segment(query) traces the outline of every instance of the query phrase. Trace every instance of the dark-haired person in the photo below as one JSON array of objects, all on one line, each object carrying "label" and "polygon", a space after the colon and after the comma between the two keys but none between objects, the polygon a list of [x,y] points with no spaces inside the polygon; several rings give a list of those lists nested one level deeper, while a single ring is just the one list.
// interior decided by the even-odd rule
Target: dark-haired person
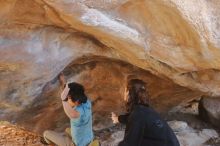
[{"label": "dark-haired person", "polygon": [[144,82],[138,79],[133,79],[129,81],[125,94],[124,100],[126,101],[127,114],[118,116],[118,117],[113,113],[112,112],[112,117],[113,123],[117,123],[118,122],[126,124],[126,126],[124,138],[119,144],[119,146],[180,146],[178,141],[175,135],[172,130],[168,125],[167,122],[162,119],[161,118],[157,112],[152,109],[149,105],[149,95]]},{"label": "dark-haired person", "polygon": [[65,80],[63,75],[62,73],[59,77],[61,84],[62,87],[66,86],[61,94],[61,98],[64,110],[66,114],[70,119],[71,129],[71,135],[72,139],[66,135],[58,133],[54,131],[48,130],[44,132],[44,137],[45,141],[49,144],[55,144],[59,146],[87,146],[93,141],[92,120],[91,102],[90,101],[87,97],[84,92],[84,87],[80,84],[73,82],[65,85]]}]

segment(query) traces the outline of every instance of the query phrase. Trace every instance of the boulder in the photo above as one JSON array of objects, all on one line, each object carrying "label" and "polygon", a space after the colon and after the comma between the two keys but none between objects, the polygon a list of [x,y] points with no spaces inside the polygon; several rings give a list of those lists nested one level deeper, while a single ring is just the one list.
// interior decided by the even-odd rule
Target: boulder
[{"label": "boulder", "polygon": [[[56,78],[59,73],[66,70],[70,70],[70,76],[67,78],[81,83],[85,86],[92,100],[100,97],[96,105],[95,110],[109,113],[112,110],[120,109],[122,97],[121,94],[124,88],[128,75],[135,75],[149,83],[149,90],[152,97],[152,101],[162,112],[189,98],[193,98],[198,96],[197,91],[220,95],[220,21],[220,0],[189,0],[185,1],[179,0],[70,0],[0,0],[0,110],[0,118],[14,120],[14,117],[21,117],[24,119],[30,119],[24,111],[30,112],[31,119],[37,119],[41,121],[38,125],[42,125],[43,121],[41,117],[46,112],[51,114],[47,118],[55,121],[53,114],[57,111],[61,111],[58,95],[52,94],[45,96],[45,92],[51,91],[55,94],[57,86]],[[104,58],[106,65],[98,63],[94,68],[94,62],[100,61],[100,58]],[[74,65],[81,66],[73,71]],[[127,66],[122,63],[128,63],[131,66]],[[124,67],[129,71],[122,71]],[[119,61],[112,65],[114,60]],[[86,64],[92,64],[89,68]],[[23,112],[23,116],[17,112]],[[52,104],[57,104],[57,108]],[[36,110],[40,110],[36,114]]]},{"label": "boulder", "polygon": [[209,122],[213,125],[219,128],[220,128],[220,98],[218,97],[204,97],[206,96],[202,97],[199,103],[199,115],[204,121]]},{"label": "boulder", "polygon": [[186,122],[180,121],[171,121],[169,122],[168,123],[170,127],[171,127],[174,132],[176,132],[183,131],[187,129],[188,125]]}]

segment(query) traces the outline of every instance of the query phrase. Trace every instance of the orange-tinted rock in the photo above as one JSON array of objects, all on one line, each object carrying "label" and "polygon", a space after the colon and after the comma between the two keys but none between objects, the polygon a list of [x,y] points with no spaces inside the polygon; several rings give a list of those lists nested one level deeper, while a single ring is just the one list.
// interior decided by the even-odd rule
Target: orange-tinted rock
[{"label": "orange-tinted rock", "polygon": [[[119,109],[122,91],[128,76],[130,74],[129,70],[133,71],[135,75],[151,83],[149,87],[154,101],[157,108],[166,110],[184,100],[200,95],[200,92],[213,95],[220,95],[220,38],[219,28],[220,24],[220,2],[217,0],[206,1],[194,0],[189,1],[173,0],[139,0],[135,1],[129,0],[110,1],[96,0],[71,1],[69,0],[6,0],[0,0],[0,78],[1,82],[0,87],[0,106],[1,110],[0,117],[11,116],[11,113],[22,112],[33,104],[36,108],[47,105],[46,101],[52,102],[49,100],[40,100],[46,98],[43,95],[46,90],[53,92],[57,88],[56,77],[60,72],[69,68],[71,76],[72,75],[69,63],[75,65],[80,64],[85,67],[84,64],[99,60],[99,58],[103,58],[107,60],[105,65],[101,64],[95,67],[95,70],[81,69],[86,73],[81,73],[72,79],[84,83],[93,101],[98,97],[105,98],[107,100],[99,100],[95,108],[96,111],[109,111],[115,105],[115,109]],[[120,67],[111,67],[112,60],[119,60],[112,66],[122,66],[121,62],[131,63],[124,70]],[[135,72],[133,68],[142,68]],[[103,85],[109,86],[106,90]],[[116,102],[113,97],[117,97]],[[76,71],[74,75],[79,74]],[[54,112],[52,107],[50,110]],[[191,89],[196,92],[191,92]]]},{"label": "orange-tinted rock", "polygon": [[[160,78],[148,72],[121,61],[111,60],[99,58],[100,59],[94,61],[90,60],[90,62],[85,62],[81,60],[82,64],[71,64],[66,68],[64,69],[64,73],[68,81],[69,82],[74,81],[79,82],[85,86],[85,90],[88,97],[92,100],[93,106],[93,117],[94,129],[96,130],[111,126],[112,126],[112,121],[110,118],[111,112],[119,113],[123,113],[125,108],[125,104],[123,100],[124,93],[127,80],[133,78],[138,78],[145,81],[149,90],[150,98],[150,104],[160,112],[165,113],[171,108],[176,105],[180,103],[191,99],[200,97],[201,93],[196,91],[193,91],[175,84],[171,80],[167,79]],[[56,128],[61,131],[68,127],[69,122],[63,110],[59,95],[60,95],[58,87],[60,85],[56,79],[54,81],[47,84],[44,94],[41,97],[37,98],[33,104],[23,112],[17,115],[15,119],[18,123],[28,128],[41,133],[43,130],[48,129]]]},{"label": "orange-tinted rock", "polygon": [[0,145],[8,146],[13,145],[20,145],[37,146],[43,146],[43,145],[40,140],[41,140],[41,136],[26,130],[25,129],[9,123],[7,122],[1,121],[0,124],[0,132],[1,130],[0,139]]}]

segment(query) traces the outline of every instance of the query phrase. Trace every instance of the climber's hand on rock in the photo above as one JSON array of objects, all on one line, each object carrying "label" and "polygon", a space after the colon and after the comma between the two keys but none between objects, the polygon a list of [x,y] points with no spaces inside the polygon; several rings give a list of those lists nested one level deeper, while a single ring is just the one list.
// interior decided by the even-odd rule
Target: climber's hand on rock
[{"label": "climber's hand on rock", "polygon": [[115,124],[119,123],[118,118],[118,117],[114,112],[110,113],[113,115],[111,117],[113,122]]},{"label": "climber's hand on rock", "polygon": [[67,83],[64,89],[61,94],[61,99],[64,100],[66,99],[70,89],[68,86],[68,85]]},{"label": "climber's hand on rock", "polygon": [[65,84],[66,84],[66,80],[64,75],[63,72],[61,72],[58,77],[59,81],[61,85],[62,87],[63,85],[63,89]]}]

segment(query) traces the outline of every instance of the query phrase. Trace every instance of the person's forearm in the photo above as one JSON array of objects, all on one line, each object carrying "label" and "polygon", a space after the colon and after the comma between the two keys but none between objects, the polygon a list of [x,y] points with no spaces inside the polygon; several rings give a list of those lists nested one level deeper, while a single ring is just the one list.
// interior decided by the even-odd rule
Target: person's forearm
[{"label": "person's forearm", "polygon": [[62,101],[63,107],[66,114],[70,119],[73,118],[77,118],[78,116],[78,112],[73,109],[67,102]]},{"label": "person's forearm", "polygon": [[62,91],[65,87],[63,86],[66,84],[66,80],[62,72],[59,76],[59,80],[61,89]]},{"label": "person's forearm", "polygon": [[67,87],[66,82],[62,82],[64,83],[60,83],[60,87],[61,93],[64,89],[66,85]]}]

